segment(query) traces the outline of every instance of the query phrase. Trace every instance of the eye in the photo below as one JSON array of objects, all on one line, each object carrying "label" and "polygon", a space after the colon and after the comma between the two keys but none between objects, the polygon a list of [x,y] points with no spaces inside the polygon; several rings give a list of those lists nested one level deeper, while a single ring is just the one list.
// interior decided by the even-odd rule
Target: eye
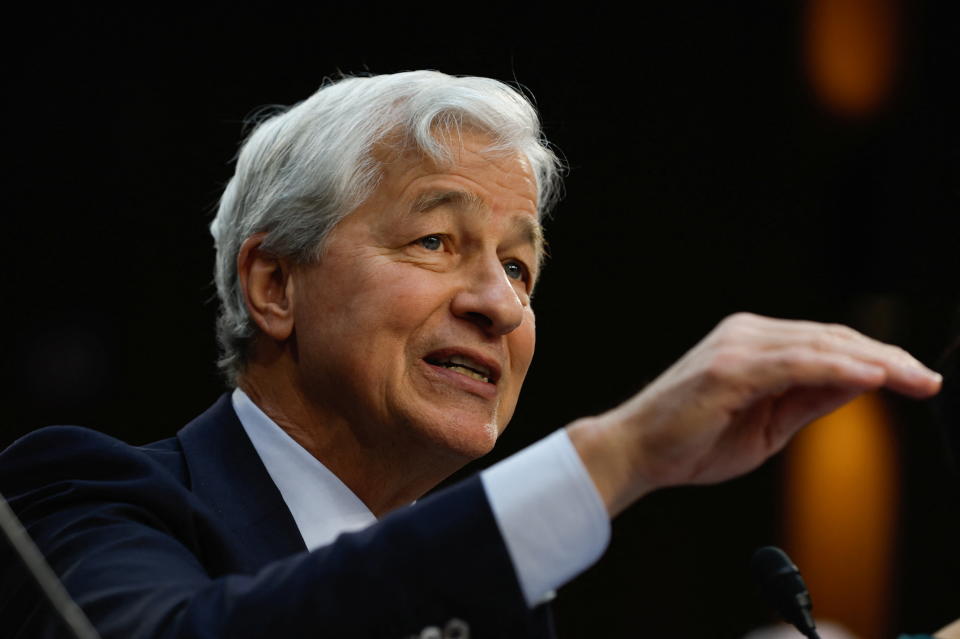
[{"label": "eye", "polygon": [[443,236],[435,234],[433,235],[429,235],[418,239],[415,243],[429,251],[437,251],[443,248]]},{"label": "eye", "polygon": [[517,280],[528,280],[526,266],[520,262],[515,260],[511,260],[504,263],[504,270],[509,278]]}]

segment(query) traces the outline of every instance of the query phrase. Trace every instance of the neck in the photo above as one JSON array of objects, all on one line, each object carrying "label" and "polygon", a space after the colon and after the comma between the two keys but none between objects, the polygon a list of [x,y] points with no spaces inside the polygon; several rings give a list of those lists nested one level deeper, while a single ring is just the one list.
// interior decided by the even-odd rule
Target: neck
[{"label": "neck", "polygon": [[251,360],[237,384],[260,409],[298,443],[332,472],[378,517],[416,500],[464,464],[466,460],[444,451],[437,451],[412,437],[401,425],[391,424],[363,425],[353,424],[315,404],[302,390],[295,372],[288,367],[278,367],[276,360],[266,364]]}]

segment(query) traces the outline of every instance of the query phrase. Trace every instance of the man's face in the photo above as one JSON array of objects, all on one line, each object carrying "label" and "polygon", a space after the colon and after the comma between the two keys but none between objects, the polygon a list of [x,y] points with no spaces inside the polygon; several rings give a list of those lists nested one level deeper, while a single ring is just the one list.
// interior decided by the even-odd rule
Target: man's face
[{"label": "man's face", "polygon": [[535,347],[535,328],[530,296],[537,274],[541,249],[535,181],[525,159],[520,154],[492,157],[482,154],[486,138],[465,134],[452,167],[439,168],[412,155],[386,158],[383,179],[371,197],[333,229],[318,263],[294,268],[292,276],[295,289],[294,323],[299,380],[311,410],[325,423],[349,426],[361,443],[383,446],[385,442],[422,445],[469,460],[488,452],[511,417]]}]

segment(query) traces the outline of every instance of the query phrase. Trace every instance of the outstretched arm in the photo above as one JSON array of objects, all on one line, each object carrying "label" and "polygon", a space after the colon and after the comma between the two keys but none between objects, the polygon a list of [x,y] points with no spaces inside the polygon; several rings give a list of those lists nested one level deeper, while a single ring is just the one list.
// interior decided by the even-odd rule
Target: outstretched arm
[{"label": "outstretched arm", "polygon": [[716,483],[748,472],[779,451],[800,428],[865,392],[883,387],[917,398],[935,395],[942,379],[902,349],[870,339],[845,326],[775,319],[740,312],[728,318],[654,382],[625,403],[601,415],[582,419],[568,426],[568,433],[613,517],[648,492],[671,485]]}]

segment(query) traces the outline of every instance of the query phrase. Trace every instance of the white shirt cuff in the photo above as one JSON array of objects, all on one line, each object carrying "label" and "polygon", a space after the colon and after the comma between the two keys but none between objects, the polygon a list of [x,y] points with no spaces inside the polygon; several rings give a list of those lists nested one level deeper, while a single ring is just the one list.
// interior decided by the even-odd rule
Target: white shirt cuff
[{"label": "white shirt cuff", "polygon": [[604,504],[577,452],[563,428],[551,435],[484,471],[481,476],[489,502],[506,545],[527,604],[532,607],[553,597],[553,591],[566,583],[590,566],[602,555],[610,540],[610,522]]}]

